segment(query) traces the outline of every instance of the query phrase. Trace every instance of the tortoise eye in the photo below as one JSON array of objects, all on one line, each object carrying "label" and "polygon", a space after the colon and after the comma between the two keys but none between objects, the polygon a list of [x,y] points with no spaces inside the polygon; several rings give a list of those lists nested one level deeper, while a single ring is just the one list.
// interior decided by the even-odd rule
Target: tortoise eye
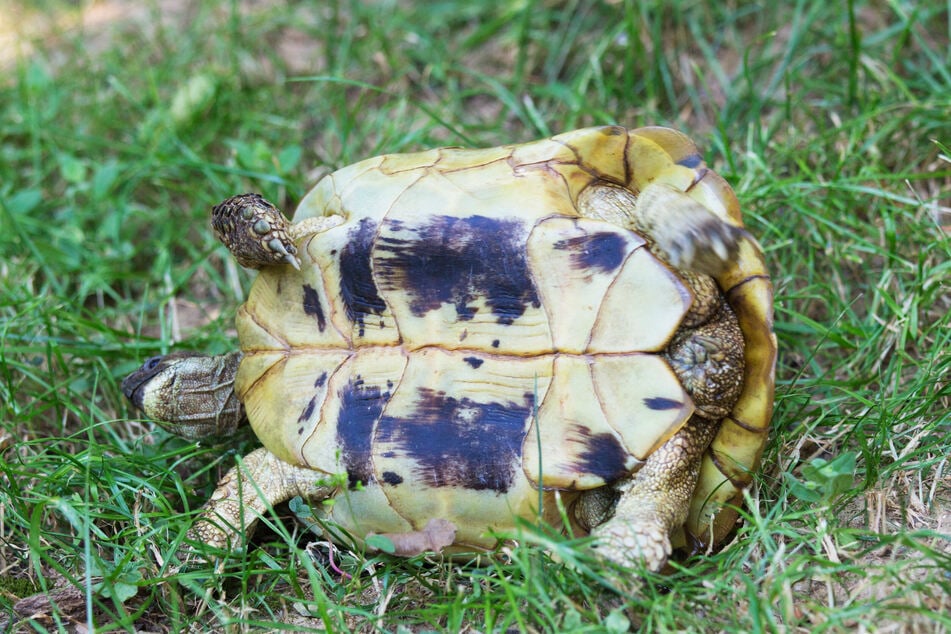
[{"label": "tortoise eye", "polygon": [[144,365],[147,370],[151,370],[155,368],[162,360],[162,356],[155,356],[150,358],[146,361]]}]

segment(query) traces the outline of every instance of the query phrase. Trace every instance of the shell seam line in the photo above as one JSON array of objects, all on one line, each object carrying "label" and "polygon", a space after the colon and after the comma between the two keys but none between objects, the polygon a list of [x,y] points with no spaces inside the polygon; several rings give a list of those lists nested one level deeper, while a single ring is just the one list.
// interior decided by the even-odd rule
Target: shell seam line
[{"label": "shell seam line", "polygon": [[762,279],[771,282],[771,277],[767,274],[756,274],[745,277],[741,280],[729,288],[722,291],[725,296],[729,296],[735,290],[752,281]]},{"label": "shell seam line", "polygon": [[330,392],[330,387],[334,378],[343,366],[354,356],[350,355],[342,359],[325,380],[324,398],[320,405],[318,412],[318,422],[313,427],[306,439],[299,443],[299,457],[310,469],[320,470],[313,466],[307,458],[304,449],[309,442],[316,436],[322,425],[329,419],[325,417],[324,409],[327,405],[328,399],[327,397]]},{"label": "shell seam line", "polygon": [[392,485],[386,487],[384,482],[379,479],[377,473],[377,454],[376,450],[380,423],[386,415],[386,413],[396,389],[401,385],[410,361],[406,359],[403,365],[401,373],[393,393],[385,402],[378,417],[374,421],[370,436],[371,436],[370,443],[371,448],[370,455],[371,473],[387,503],[387,505],[396,515],[407,523],[414,530],[420,530],[420,527],[401,511],[394,503],[391,497],[391,493],[395,492],[396,487]]},{"label": "shell seam line", "polygon": [[752,433],[760,434],[765,433],[768,428],[757,428],[741,420],[732,412],[723,418],[724,420],[728,418],[735,424],[743,429]]},{"label": "shell seam line", "polygon": [[[400,199],[415,186],[428,176],[442,157],[442,153],[437,153],[436,161],[429,165],[416,167],[420,172],[417,178],[392,200],[377,225],[368,258],[368,265],[370,269],[370,276],[376,286],[377,274],[374,255],[380,243],[382,231],[389,216]],[[371,474],[385,499],[389,508],[415,530],[417,528],[412,521],[396,508],[387,489],[377,477],[377,464],[372,450],[369,457]],[[386,292],[377,285],[377,294],[386,307],[385,311],[390,315],[395,332],[401,337],[401,331],[398,319]],[[353,328],[357,325],[352,323],[350,334],[346,339],[352,352],[337,368],[332,376],[328,378],[327,386],[329,391],[332,380],[345,364],[356,355],[357,351],[353,347]],[[380,422],[385,415],[390,402],[388,398],[375,422],[370,433],[371,439],[371,446],[375,446]],[[405,348],[402,344],[396,343],[385,346],[369,346],[367,347]],[[408,366],[408,361],[403,366],[403,370],[400,376],[400,383]],[[408,169],[400,172],[410,172],[414,170]],[[323,421],[323,408],[322,404],[321,415]]]},{"label": "shell seam line", "polygon": [[[551,395],[555,376],[555,365],[556,359],[551,359],[551,373],[541,402],[536,405],[535,394],[533,394],[531,421],[525,433],[520,451],[522,472],[528,482],[533,483],[539,487],[539,489],[543,488],[544,458],[542,448],[538,446],[538,462],[541,466],[537,482],[532,479],[527,470],[528,466],[524,459],[526,446],[528,442],[536,443],[541,436],[541,431],[539,427],[541,417],[537,415],[541,412],[547,400]],[[534,385],[538,384],[538,378],[537,374],[534,378]]]},{"label": "shell seam line", "polygon": [[[457,174],[474,169],[480,169],[498,163],[504,163],[509,164],[512,153],[511,152],[499,158],[491,160],[475,165],[462,166],[451,169],[440,169],[436,171],[441,175]],[[458,150],[469,151],[469,148],[440,148],[441,150],[446,149],[454,149]],[[440,155],[439,160],[428,168],[436,167],[443,157]],[[477,148],[471,151],[479,151]]]},{"label": "shell seam line", "polygon": [[301,345],[280,349],[258,349],[242,351],[245,356],[252,356],[256,354],[279,353],[286,358],[294,356],[324,352],[343,354],[350,356],[358,354],[362,351],[376,348],[385,349],[391,349],[402,348],[405,353],[410,355],[427,350],[436,350],[449,353],[454,353],[478,355],[482,357],[500,360],[527,359],[537,358],[545,356],[560,356],[590,359],[620,357],[635,355],[661,356],[665,352],[666,348],[658,350],[644,350],[589,352],[574,352],[554,350],[535,352],[501,354],[489,352],[479,348],[451,348],[438,344],[429,344],[413,348],[410,348],[403,344],[396,343],[387,345],[379,344],[354,348],[341,347],[331,348],[317,345],[309,346]]},{"label": "shell seam line", "polygon": [[[329,269],[327,270],[320,266],[317,259],[312,257],[309,251],[309,244],[319,235],[326,234],[326,231],[319,234],[310,234],[302,244],[302,251],[307,254],[312,263],[312,267],[317,269],[320,282],[324,297],[320,298],[322,306],[325,302],[327,309],[327,321],[332,329],[343,339],[352,345],[352,341],[338,326],[336,322],[336,318],[339,314],[336,304],[331,298],[328,281]],[[343,222],[335,227],[331,227],[327,232],[337,227],[344,227]]]},{"label": "shell seam line", "polygon": [[550,214],[536,220],[527,233],[523,251],[526,261],[526,269],[528,273],[537,298],[542,305],[542,310],[547,321],[549,338],[554,346],[554,333],[551,326],[554,322],[552,312],[554,308],[549,306],[552,302],[547,301],[548,298],[542,296],[541,287],[534,270],[534,264],[531,259],[529,246],[535,233],[539,228],[541,224],[558,215],[556,214]]},{"label": "shell seam line", "polygon": [[260,321],[256,312],[248,308],[248,301],[243,305],[245,312],[259,329],[270,337],[278,341],[284,345],[285,349],[290,347],[289,341],[274,333],[264,324]]},{"label": "shell seam line", "polygon": [[[566,148],[571,152],[575,159],[574,161],[562,161],[555,159],[549,159],[544,162],[549,165],[549,169],[558,173],[550,165],[573,165],[578,169],[592,177],[592,181],[578,192],[579,193],[594,183],[594,181],[602,181],[615,184],[630,190],[629,183],[629,179],[627,179],[627,169],[625,169],[625,180],[628,182],[616,183],[610,178],[602,172],[590,167],[591,162],[585,160],[578,148],[566,142],[553,138],[549,139],[555,142]],[[625,162],[627,155],[626,148],[630,138],[629,133],[625,142]],[[569,198],[571,190],[568,188]]]},{"label": "shell seam line", "polygon": [[[624,187],[633,193],[633,169],[629,159],[629,151],[632,138],[632,132],[627,130],[623,152],[623,161],[625,172],[624,176],[625,180]],[[635,196],[639,195],[640,191],[638,189],[638,193]]]},{"label": "shell seam line", "polygon": [[[377,273],[374,264],[374,256],[380,242],[383,227],[397,202],[425,178],[432,165],[425,167],[422,172],[413,182],[403,189],[399,195],[391,201],[376,227],[374,238],[372,242],[372,247],[368,255],[368,263],[370,270],[370,276],[376,287]],[[401,340],[402,338],[401,331],[397,317],[391,303],[382,289],[377,285],[377,294],[384,303],[387,311],[392,319],[394,328]],[[353,331],[351,328],[351,336],[347,339],[351,346],[353,342]]]}]

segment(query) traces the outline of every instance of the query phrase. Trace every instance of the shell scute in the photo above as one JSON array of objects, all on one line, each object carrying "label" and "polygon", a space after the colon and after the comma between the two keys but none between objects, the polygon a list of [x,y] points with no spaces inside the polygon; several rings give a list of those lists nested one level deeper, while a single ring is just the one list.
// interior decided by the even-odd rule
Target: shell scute
[{"label": "shell scute", "polygon": [[[551,349],[550,332],[525,253],[525,246],[532,219],[472,198],[461,188],[446,184],[444,176],[431,174],[416,182],[393,207],[380,226],[372,254],[372,268],[380,294],[392,311],[404,344],[410,348],[430,345],[487,349],[503,330],[512,346],[510,352],[526,354]],[[434,199],[442,203],[432,209]]]},{"label": "shell scute", "polygon": [[348,347],[372,345],[396,345],[399,341],[399,333],[392,311],[380,295],[372,269],[372,249],[376,239],[377,225],[371,218],[361,218],[351,223],[338,226],[314,236],[307,241],[306,251],[313,264],[311,268],[319,273],[325,293],[330,319],[337,331],[343,333]]},{"label": "shell scute", "polygon": [[472,320],[478,310],[476,303],[480,298],[498,324],[511,325],[529,310],[540,308],[540,302],[524,255],[525,224],[516,219],[500,219],[477,215],[462,217],[432,214],[413,226],[393,219],[385,221],[375,250],[373,263],[375,275],[383,292],[394,298],[391,302],[405,331],[404,336],[411,341],[415,338],[409,333],[412,322],[445,305],[453,305],[457,323]]},{"label": "shell scute", "polygon": [[344,167],[324,176],[304,197],[297,206],[293,218],[295,222],[309,218],[338,214],[347,218],[350,211],[361,207],[348,207],[347,202],[342,199],[347,186],[359,181],[372,182],[381,187],[381,195],[385,196],[387,183],[393,185],[393,179],[387,181],[378,169],[385,157],[377,156]]},{"label": "shell scute", "polygon": [[[773,386],[776,358],[776,337],[773,331],[772,288],[769,278],[755,277],[732,289],[728,296],[730,303],[737,315],[746,343],[743,391],[732,411],[732,416],[750,431],[765,432],[772,412],[774,393]],[[765,324],[769,327],[756,327]]]},{"label": "shell scute", "polygon": [[297,443],[298,451],[308,465],[323,472],[333,474],[346,473],[349,488],[373,484],[376,480],[373,464],[373,435],[386,407],[400,385],[407,366],[407,357],[399,347],[371,347],[361,349],[337,367],[326,382],[326,396],[310,433]]},{"label": "shell scute", "polygon": [[598,398],[591,371],[592,359],[573,355],[557,355],[554,360],[553,374],[549,387],[531,428],[525,437],[522,453],[522,467],[530,481],[541,486],[567,490],[580,490],[598,487],[616,479],[619,472],[630,473],[637,461],[624,447],[622,438],[608,420]]},{"label": "shell scute", "polygon": [[[598,178],[618,184],[628,183],[629,171],[626,152],[629,141],[627,130],[616,126],[599,128],[578,130],[553,137],[555,141],[562,143],[570,149],[574,155],[574,162],[579,171],[586,174],[588,182]],[[583,184],[584,178],[579,174],[576,179]]]},{"label": "shell scute", "polygon": [[[246,354],[240,366],[235,383],[236,394],[243,403],[255,433],[264,445],[284,461],[296,465],[309,465],[310,459],[305,448],[308,441],[323,427],[324,405],[328,395],[328,377],[336,375],[350,354],[344,350],[329,349],[289,355],[282,351],[264,351]],[[334,469],[324,469],[329,474]]]},{"label": "shell scute", "polygon": [[523,442],[532,419],[535,400],[544,398],[552,372],[551,355],[516,360],[482,354],[476,368],[467,359],[478,355],[427,347],[412,354],[401,382],[390,399],[374,435],[374,469],[391,506],[406,518],[443,518],[453,522],[465,533],[459,538],[470,543],[485,543],[481,536],[486,527],[510,525],[510,502],[520,506],[531,487],[520,467]]},{"label": "shell scute", "polygon": [[[597,363],[591,365],[591,373],[600,406],[610,426],[620,434],[629,453],[640,460],[644,460],[683,426],[694,412],[693,402],[668,364],[660,356],[635,353],[600,357]],[[662,409],[654,409],[650,399],[662,398],[673,404]]]},{"label": "shell scute", "polygon": [[544,220],[534,227],[528,240],[527,253],[534,271],[540,297],[547,315],[554,349],[562,352],[581,353],[587,349],[605,296],[618,276],[618,271],[633,252],[646,243],[637,235],[609,223],[595,220],[555,216]]},{"label": "shell scute", "polygon": [[238,312],[236,325],[245,351],[316,347],[323,348],[346,348],[347,340],[331,322],[332,307],[320,269],[312,266],[304,266],[301,271],[286,272],[270,270],[264,271],[259,275],[249,294],[248,300]]},{"label": "shell scute", "polygon": [[442,159],[445,153],[442,149],[437,148],[418,152],[403,154],[392,154],[384,155],[378,167],[379,172],[386,176],[390,176],[408,172],[418,172],[434,166]]},{"label": "shell scute", "polygon": [[692,293],[675,274],[653,257],[646,248],[637,248],[628,255],[620,271],[613,280],[598,308],[598,314],[590,333],[589,352],[659,351],[666,347],[693,302]]},{"label": "shell scute", "polygon": [[[475,150],[458,148],[442,148],[438,159],[432,169],[449,177],[454,172],[471,173],[480,173],[485,171],[491,174],[497,164],[503,166],[511,156],[510,146],[500,146],[499,147],[480,149]],[[507,168],[509,176],[511,176],[511,169]]]},{"label": "shell scute", "polygon": [[655,182],[668,184],[682,191],[688,192],[697,180],[699,174],[696,169],[677,164],[665,148],[647,137],[639,134],[632,134],[626,150],[629,169],[629,178],[626,184],[636,191],[642,190],[649,184]]},{"label": "shell scute", "polygon": [[338,495],[334,500],[334,504],[329,510],[325,509],[327,519],[340,526],[345,527],[354,535],[363,536],[370,532],[387,533],[402,533],[423,527],[416,526],[394,509],[384,488],[379,482],[375,481],[355,489],[349,490]]},{"label": "shell scute", "polygon": [[[364,468],[371,459],[376,480],[384,480],[383,473],[390,473],[417,485],[431,488],[452,487],[503,492],[511,485],[521,452],[521,443],[531,420],[537,390],[543,396],[551,370],[551,357],[534,357],[520,361],[428,347],[404,357],[391,349],[384,355],[371,348],[358,354],[349,366],[342,367],[335,384],[337,405],[328,400],[328,410],[341,414],[332,418],[347,470]],[[346,460],[349,445],[355,445],[353,462]],[[363,403],[347,403],[356,395]],[[332,469],[331,464],[321,463],[321,468]],[[342,437],[353,435],[353,443]],[[363,476],[364,483],[375,479]]]},{"label": "shell scute", "polygon": [[674,129],[658,126],[647,126],[636,130],[636,136],[652,141],[670,156],[671,161],[683,166],[693,168],[698,168],[703,165],[703,160],[695,143],[686,135]]},{"label": "shell scute", "polygon": [[513,146],[505,146],[510,155],[510,163],[516,175],[521,170],[544,170],[552,163],[572,163],[577,161],[575,153],[565,143],[557,141],[555,137]]}]

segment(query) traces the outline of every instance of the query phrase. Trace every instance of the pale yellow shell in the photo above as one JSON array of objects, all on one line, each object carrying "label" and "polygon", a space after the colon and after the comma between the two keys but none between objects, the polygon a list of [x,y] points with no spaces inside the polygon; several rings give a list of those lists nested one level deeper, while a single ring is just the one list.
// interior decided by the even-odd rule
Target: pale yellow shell
[{"label": "pale yellow shell", "polygon": [[[485,528],[509,529],[514,515],[530,518],[538,508],[538,486],[570,492],[597,487],[631,471],[690,418],[694,405],[659,352],[665,348],[694,299],[682,280],[648,251],[641,236],[606,221],[580,217],[577,202],[588,185],[605,181],[637,191],[650,182],[666,182],[685,191],[732,224],[741,225],[739,206],[730,186],[704,165],[694,145],[682,134],[663,128],[590,128],[531,143],[481,150],[444,149],[371,158],[329,174],[301,202],[293,220],[340,214],[344,223],[304,239],[298,246],[302,268],[270,268],[259,275],[237,321],[244,358],[235,387],[263,444],[283,460],[331,475],[346,472],[352,486],[332,504],[332,518],[357,533],[419,530],[433,516],[457,524],[459,545],[492,546]],[[747,345],[744,392],[705,457],[686,529],[704,539],[720,540],[736,520],[731,510],[711,516],[724,503],[735,503],[757,466],[771,416],[775,354],[770,283],[760,250],[746,245],[733,268],[717,280],[740,321]],[[436,269],[454,271],[449,282],[429,277]]]}]

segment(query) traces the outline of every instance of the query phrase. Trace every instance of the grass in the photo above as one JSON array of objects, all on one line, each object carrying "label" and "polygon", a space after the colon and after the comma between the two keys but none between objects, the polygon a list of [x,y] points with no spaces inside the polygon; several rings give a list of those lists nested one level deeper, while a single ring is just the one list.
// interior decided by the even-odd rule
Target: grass
[{"label": "grass", "polygon": [[[938,2],[793,3],[768,9],[754,3],[512,2],[460,6],[453,2],[201,3],[184,0],[76,3],[9,1],[0,28],[0,406],[0,622],[18,631],[136,630],[521,631],[951,631],[951,381],[951,241],[951,131],[950,7]],[[667,576],[645,574],[641,592],[618,596],[603,587],[605,573],[569,540],[537,533],[481,569],[423,557],[407,561],[334,551],[334,563],[299,523],[272,516],[248,552],[221,565],[173,574],[169,561],[215,481],[254,440],[244,435],[228,447],[187,444],[138,419],[118,390],[120,379],[148,356],[181,347],[221,352],[234,347],[233,314],[251,280],[213,240],[206,215],[211,205],[235,192],[255,190],[289,209],[323,173],[368,156],[445,145],[487,146],[529,140],[585,125],[672,125],[698,139],[708,161],[736,187],[750,229],[765,247],[776,288],[776,328],[780,344],[776,413],[763,465],[734,538],[718,553],[697,557]]]}]

